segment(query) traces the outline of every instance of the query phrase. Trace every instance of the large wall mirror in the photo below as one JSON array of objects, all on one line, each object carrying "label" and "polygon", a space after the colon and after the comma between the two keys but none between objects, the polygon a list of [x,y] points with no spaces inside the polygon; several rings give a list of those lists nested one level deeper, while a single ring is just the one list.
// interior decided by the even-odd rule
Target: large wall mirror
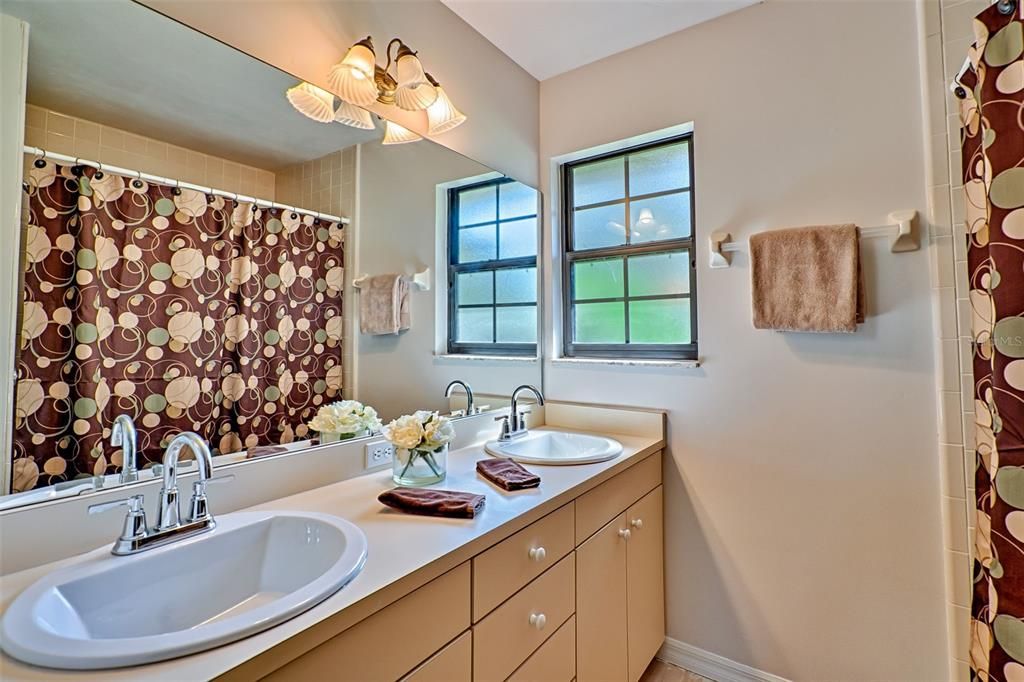
[{"label": "large wall mirror", "polygon": [[[15,341],[16,357],[2,359],[15,387],[8,456],[0,464],[0,509],[152,478],[168,441],[180,431],[195,431],[208,441],[220,463],[270,456],[302,456],[302,450],[323,445],[309,423],[321,406],[349,398],[373,407],[384,421],[421,408],[449,413],[466,407],[461,387],[454,400],[444,395],[451,381],[464,380],[476,392],[476,405],[498,409],[516,384],[541,382],[536,355],[538,192],[427,139],[402,142],[403,130],[319,90],[289,92],[296,78],[129,0],[99,3],[6,1],[3,10],[30,24],[20,247],[3,257],[20,272],[19,314],[1,325]],[[124,448],[116,444],[115,424],[125,414],[138,432],[137,474],[127,475]],[[331,121],[315,121],[295,108],[304,103],[329,108]],[[467,361],[460,353],[489,358]]]}]

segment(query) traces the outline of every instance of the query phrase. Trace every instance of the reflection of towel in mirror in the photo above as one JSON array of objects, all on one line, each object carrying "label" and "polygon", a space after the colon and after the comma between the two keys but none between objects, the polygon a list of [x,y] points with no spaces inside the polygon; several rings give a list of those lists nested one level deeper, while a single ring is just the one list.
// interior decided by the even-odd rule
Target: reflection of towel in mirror
[{"label": "reflection of towel in mirror", "polygon": [[246,459],[251,459],[286,452],[290,449],[286,446],[282,445],[259,445],[247,449],[246,454]]},{"label": "reflection of towel in mirror", "polygon": [[395,274],[370,276],[362,286],[360,297],[360,331],[365,334],[379,335],[396,334],[410,328],[409,299],[409,283],[403,276]]}]

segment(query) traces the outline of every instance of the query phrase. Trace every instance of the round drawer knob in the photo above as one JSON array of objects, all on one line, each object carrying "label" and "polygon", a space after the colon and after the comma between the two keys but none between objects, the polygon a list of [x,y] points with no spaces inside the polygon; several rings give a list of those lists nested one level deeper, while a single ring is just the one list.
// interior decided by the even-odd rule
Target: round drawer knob
[{"label": "round drawer knob", "polygon": [[627,540],[631,537],[631,531],[628,529],[620,529],[618,532],[619,536],[624,539]]},{"label": "round drawer knob", "polygon": [[643,525],[643,520],[638,518],[631,521],[631,523],[632,527],[638,529],[642,529]]},{"label": "round drawer knob", "polygon": [[546,557],[546,551],[544,547],[537,547],[529,550],[529,558],[537,562],[542,562]]},{"label": "round drawer knob", "polygon": [[531,614],[529,621],[532,626],[539,630],[545,629],[546,621],[546,616],[542,613],[540,614]]}]

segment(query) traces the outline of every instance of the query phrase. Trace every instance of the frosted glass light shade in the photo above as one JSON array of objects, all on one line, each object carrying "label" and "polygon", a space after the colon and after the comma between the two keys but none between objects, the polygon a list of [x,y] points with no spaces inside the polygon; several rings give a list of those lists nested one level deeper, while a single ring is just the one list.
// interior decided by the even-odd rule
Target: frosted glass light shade
[{"label": "frosted glass light shade", "polygon": [[370,112],[354,105],[348,102],[342,101],[334,115],[334,121],[338,122],[351,127],[366,130],[371,130],[375,127],[372,120]]},{"label": "frosted glass light shade", "polygon": [[422,139],[422,137],[415,133],[391,121],[386,121],[385,134],[381,144],[386,145],[390,145],[414,142]]},{"label": "frosted glass light shade", "polygon": [[411,111],[419,111],[427,108],[436,101],[438,95],[437,90],[427,79],[419,59],[412,53],[400,55],[397,61],[397,87],[395,93],[395,104],[400,108]]},{"label": "frosted glass light shade", "polygon": [[330,123],[334,118],[333,95],[325,90],[307,82],[303,82],[286,90],[286,97],[295,109],[310,119],[323,123]]},{"label": "frosted glass light shade", "polygon": [[368,39],[352,46],[341,61],[333,66],[328,73],[328,80],[330,85],[343,100],[359,106],[367,106],[372,104],[377,100],[378,92],[374,77],[376,65],[374,53],[365,43]]},{"label": "frosted glass light shade", "polygon": [[466,120],[466,116],[455,107],[441,86],[436,86],[437,100],[427,108],[428,124],[428,131],[430,135],[437,135],[448,131],[458,126]]}]

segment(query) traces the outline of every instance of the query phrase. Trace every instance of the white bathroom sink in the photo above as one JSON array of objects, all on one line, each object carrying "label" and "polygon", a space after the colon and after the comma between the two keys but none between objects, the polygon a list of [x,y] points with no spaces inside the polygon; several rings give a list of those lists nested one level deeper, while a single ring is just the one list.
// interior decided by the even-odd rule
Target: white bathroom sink
[{"label": "white bathroom sink", "polygon": [[485,451],[492,456],[509,458],[520,462],[538,464],[565,465],[585,464],[605,461],[618,456],[622,451],[622,446],[619,442],[609,438],[585,434],[553,431],[532,431],[521,437],[508,441],[490,441],[485,444]]},{"label": "white bathroom sink", "polygon": [[368,543],[363,531],[348,521],[325,514],[294,512],[241,512],[219,516],[216,528],[211,532],[130,556],[112,556],[106,548],[85,555],[84,559],[47,575],[20,594],[4,614],[0,644],[6,653],[25,662],[53,668],[94,669],[138,665],[201,651],[249,636],[280,623],[320,603],[355,577],[365,563]]}]

